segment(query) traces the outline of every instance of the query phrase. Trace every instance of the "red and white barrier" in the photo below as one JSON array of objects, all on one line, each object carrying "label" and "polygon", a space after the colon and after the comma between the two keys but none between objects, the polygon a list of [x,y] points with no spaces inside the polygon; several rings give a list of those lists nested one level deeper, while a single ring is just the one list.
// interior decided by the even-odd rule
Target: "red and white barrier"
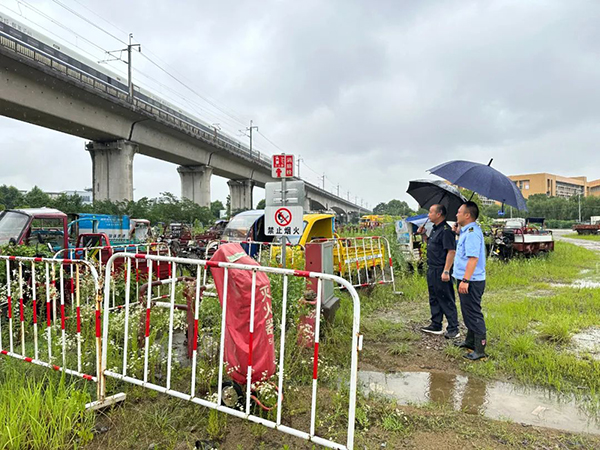
[{"label": "red and white barrier", "polygon": [[[5,265],[6,274],[5,285],[5,297],[0,299],[5,300],[6,312],[0,315],[0,353],[34,364],[98,383],[100,377],[101,338],[100,333],[100,286],[97,271],[88,261],[67,259],[57,260],[48,258],[7,256],[0,255],[0,265]],[[87,333],[95,337],[91,342],[84,342],[82,330],[85,326],[94,329],[95,333]],[[2,329],[8,325],[8,347],[2,340]],[[18,293],[18,306],[14,303],[13,293]],[[103,394],[98,384],[98,399],[102,398]],[[14,307],[18,307],[18,319],[14,317]],[[41,333],[40,327],[45,327],[45,333]],[[71,349],[73,341],[75,349]]]},{"label": "red and white barrier", "polygon": [[[330,448],[353,449],[357,384],[358,354],[362,347],[362,337],[359,333],[360,319],[360,300],[356,291],[350,282],[335,275],[230,262],[218,262],[142,254],[116,253],[109,259],[105,268],[105,279],[109,281],[114,265],[119,263],[125,268],[127,280],[131,280],[132,265],[137,260],[146,261],[148,269],[148,286],[145,305],[141,312],[143,324],[143,368],[133,371],[128,370],[128,360],[142,353],[134,353],[129,344],[132,308],[141,308],[132,304],[129,289],[125,289],[125,296],[123,308],[109,312],[112,295],[110,284],[104,283],[103,319],[102,342],[102,376],[143,387],[229,414]],[[320,311],[322,300],[322,283],[331,282],[347,291],[351,297],[353,312],[352,335],[347,337],[350,344],[350,372],[347,434],[345,443],[336,442],[318,435],[317,428],[319,413],[317,398],[321,313],[316,313],[313,345],[311,413],[308,429],[302,430],[283,424],[283,398],[284,394],[287,317],[291,302],[288,298],[288,284],[291,277],[318,279],[316,311]],[[279,354],[276,362],[277,392],[277,414],[274,421],[257,415],[252,409],[253,385],[257,383],[253,377],[253,365],[257,357],[253,352],[253,337],[256,331],[254,318],[261,303],[256,298],[257,274],[265,274],[270,278],[282,277],[282,306],[279,331]],[[236,296],[241,293],[228,290],[230,277],[236,277],[241,273],[247,273],[251,278],[251,287],[249,315],[247,320],[248,354],[245,393],[245,401],[241,410],[223,404],[224,379],[228,373],[225,361],[225,332],[228,328],[228,310],[240,300]],[[198,392],[196,370],[198,363],[198,325],[201,318],[199,308],[204,287],[203,281],[209,268],[223,269],[223,287],[220,293],[221,309],[221,333],[219,339],[219,366],[214,368],[218,373],[215,399],[209,392]],[[178,279],[176,275],[178,267],[195,274],[195,280],[182,280],[193,285],[194,299],[188,305],[194,304],[192,368],[188,388],[184,390],[185,382],[178,379],[177,385],[172,384],[174,328]],[[152,377],[149,366],[152,330],[154,326],[152,307],[157,301],[152,292],[152,266],[158,262],[171,265],[171,279],[160,282],[171,286],[168,305],[169,311],[168,324],[166,373],[157,379]],[[117,342],[124,356],[115,361],[112,347]],[[117,326],[121,321],[118,314],[124,314],[124,329]],[[109,367],[109,349],[111,349],[111,365],[118,363],[117,367]]]}]

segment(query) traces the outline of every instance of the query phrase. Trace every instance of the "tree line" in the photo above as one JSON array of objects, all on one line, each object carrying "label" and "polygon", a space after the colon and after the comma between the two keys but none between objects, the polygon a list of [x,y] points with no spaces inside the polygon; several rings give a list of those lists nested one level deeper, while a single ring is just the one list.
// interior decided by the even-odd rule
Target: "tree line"
[{"label": "tree line", "polygon": [[[221,210],[228,209],[229,203],[225,205],[219,200],[212,202],[210,208],[200,206],[188,199],[180,199],[168,192],[162,193],[161,197],[152,199],[145,197],[136,201],[97,201],[92,204],[85,204],[80,196],[63,194],[53,198],[36,186],[24,194],[13,186],[1,185],[0,190],[0,209],[51,207],[67,213],[91,213],[121,215],[127,215],[131,217],[149,219],[152,223],[165,222],[176,222],[193,223],[198,221],[204,224],[211,223],[218,219]],[[600,196],[579,197],[575,196],[569,198],[549,197],[543,194],[531,195],[527,200],[528,212],[512,210],[513,217],[543,217],[549,220],[574,222],[579,220],[579,212],[581,209],[581,221],[590,221],[590,216],[600,216]],[[414,210],[404,201],[394,199],[388,202],[379,203],[372,211],[376,214],[405,217],[428,212],[423,209]],[[476,194],[472,199],[479,204],[482,215],[492,218],[511,217],[511,207],[505,206],[503,215],[498,213],[501,209],[500,205],[483,206]],[[461,190],[466,198],[471,198],[471,191]],[[264,201],[260,201],[257,209],[264,208]]]},{"label": "tree line", "polygon": [[[591,216],[600,216],[600,196],[593,196],[583,197],[573,196],[569,198],[549,197],[543,193],[530,196],[526,201],[528,211],[520,211],[505,205],[502,212],[502,205],[496,204],[484,206],[477,195],[472,195],[471,191],[461,189],[461,193],[468,199],[470,198],[478,204],[482,215],[493,218],[514,217],[543,217],[548,220],[574,222],[579,221],[580,213],[582,222],[589,221]],[[404,201],[394,199],[387,203],[380,203],[372,210],[376,214],[382,214],[394,216],[409,216],[428,212],[423,209],[414,210]]]},{"label": "tree line", "polygon": [[119,215],[126,215],[133,218],[147,219],[154,224],[161,222],[168,223],[172,222],[195,223],[199,222],[205,224],[213,223],[219,216],[221,210],[226,208],[220,200],[212,202],[210,208],[200,206],[188,199],[179,199],[174,195],[168,192],[162,193],[161,197],[152,199],[145,197],[135,201],[96,201],[91,204],[85,204],[80,196],[74,195],[60,194],[57,198],[52,198],[36,186],[26,193],[20,192],[16,187],[3,185],[0,189],[0,210],[20,208],[36,208],[45,207],[54,208],[66,213],[89,213]]}]

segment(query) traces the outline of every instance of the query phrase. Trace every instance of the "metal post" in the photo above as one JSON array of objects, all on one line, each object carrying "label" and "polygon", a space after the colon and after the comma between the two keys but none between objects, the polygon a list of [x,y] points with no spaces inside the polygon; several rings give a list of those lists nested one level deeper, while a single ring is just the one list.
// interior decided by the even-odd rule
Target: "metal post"
[{"label": "metal post", "polygon": [[134,91],[134,87],[132,79],[132,51],[133,47],[138,47],[138,51],[141,51],[141,44],[132,44],[133,35],[131,32],[129,35],[129,43],[127,47],[127,51],[128,57],[127,61],[128,69],[128,84],[129,96],[130,102],[133,102]]},{"label": "metal post", "polygon": [[247,128],[248,131],[249,129],[250,149],[250,157],[252,157],[253,141],[253,129],[256,129],[258,132],[258,126],[253,126],[253,122],[254,121],[250,120],[250,127]]},{"label": "metal post", "polygon": [[579,194],[578,197],[578,205],[579,219],[579,223],[583,222],[582,221],[581,210],[581,194]]},{"label": "metal post", "polygon": [[128,59],[128,64],[127,62],[128,68],[128,84],[130,100],[133,101],[133,93],[132,72],[132,47],[131,43],[132,37],[133,36],[130,32],[129,37],[129,43],[127,47]]},{"label": "metal post", "polygon": [[[282,267],[286,269],[286,243],[287,239],[285,235],[281,237],[282,247]],[[282,179],[282,205],[283,207],[287,206],[286,193],[286,179],[284,176]]]}]

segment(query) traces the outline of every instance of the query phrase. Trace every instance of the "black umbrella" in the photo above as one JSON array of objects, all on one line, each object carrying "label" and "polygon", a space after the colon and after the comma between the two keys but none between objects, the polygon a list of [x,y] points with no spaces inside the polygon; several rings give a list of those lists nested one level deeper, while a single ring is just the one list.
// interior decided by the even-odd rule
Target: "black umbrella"
[{"label": "black umbrella", "polygon": [[456,221],[456,214],[460,206],[467,201],[465,197],[461,195],[459,191],[454,187],[441,180],[411,180],[407,192],[407,193],[413,197],[418,203],[420,207],[428,209],[435,204],[440,204],[446,207],[447,213],[446,220]]},{"label": "black umbrella", "polygon": [[428,170],[431,173],[437,175],[445,179],[454,184],[473,191],[486,197],[514,207],[520,210],[527,210],[526,202],[521,192],[512,180],[497,170],[491,167],[492,159],[487,165],[469,161],[457,160],[444,163]]}]

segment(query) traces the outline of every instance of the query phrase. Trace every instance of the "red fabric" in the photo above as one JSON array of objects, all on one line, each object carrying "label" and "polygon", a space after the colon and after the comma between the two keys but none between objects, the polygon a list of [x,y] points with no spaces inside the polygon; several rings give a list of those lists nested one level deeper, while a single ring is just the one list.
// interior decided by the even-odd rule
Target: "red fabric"
[{"label": "red fabric", "polygon": [[[241,384],[245,384],[247,380],[248,363],[251,344],[252,368],[252,382],[263,381],[269,378],[275,373],[274,330],[271,300],[270,281],[266,273],[256,272],[254,327],[253,337],[250,336],[250,315],[252,284],[252,271],[229,269],[224,357],[228,375],[235,381]],[[246,254],[241,246],[235,243],[229,243],[221,246],[215,253],[210,261],[215,263],[222,262],[260,266],[256,261]],[[221,305],[223,305],[224,284],[224,269],[212,266],[211,271],[216,287]]]}]

